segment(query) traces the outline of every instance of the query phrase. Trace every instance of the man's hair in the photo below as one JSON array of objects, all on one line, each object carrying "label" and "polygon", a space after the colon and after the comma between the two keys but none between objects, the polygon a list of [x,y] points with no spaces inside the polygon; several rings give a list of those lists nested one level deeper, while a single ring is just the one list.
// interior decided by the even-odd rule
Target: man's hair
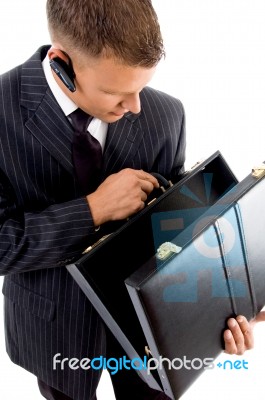
[{"label": "man's hair", "polygon": [[47,0],[47,14],[49,30],[53,41],[61,43],[65,48],[75,50],[85,55],[97,57],[103,54],[107,56],[113,56],[125,64],[131,66],[140,66],[149,68],[155,66],[165,54],[160,28],[155,10],[152,5],[151,0]]}]

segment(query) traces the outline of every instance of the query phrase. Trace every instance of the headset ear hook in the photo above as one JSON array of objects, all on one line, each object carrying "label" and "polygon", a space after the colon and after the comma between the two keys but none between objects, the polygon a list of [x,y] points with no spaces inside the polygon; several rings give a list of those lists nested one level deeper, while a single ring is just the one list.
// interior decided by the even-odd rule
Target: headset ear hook
[{"label": "headset ear hook", "polygon": [[68,59],[68,63],[58,56],[51,59],[50,60],[49,62],[52,69],[59,78],[63,83],[71,92],[75,92],[76,88],[74,82],[75,75],[71,59],[65,52],[61,50],[61,51]]}]

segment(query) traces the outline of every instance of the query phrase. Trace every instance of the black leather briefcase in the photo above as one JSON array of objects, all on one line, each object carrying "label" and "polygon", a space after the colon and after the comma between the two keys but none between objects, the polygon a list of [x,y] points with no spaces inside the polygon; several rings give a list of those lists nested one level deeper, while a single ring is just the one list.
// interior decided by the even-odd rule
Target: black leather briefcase
[{"label": "black leather briefcase", "polygon": [[[126,285],[140,321],[153,357],[159,361],[162,357],[172,361],[159,364],[158,372],[164,391],[173,399],[178,399],[222,350],[221,333],[225,327],[227,317],[241,314],[250,319],[258,313],[265,304],[265,214],[264,210],[265,198],[265,163],[220,199],[202,215],[172,240],[164,245],[153,257],[126,280]],[[158,212],[157,218],[162,218]]]},{"label": "black leather briefcase", "polygon": [[[66,267],[120,343],[130,359],[140,358],[144,360],[147,340],[125,285],[124,281],[155,255],[159,247],[165,242],[170,242],[196,219],[202,215],[238,182],[236,178],[221,154],[218,150],[206,160],[195,166],[192,170],[185,173],[181,180],[170,187],[141,211],[113,233],[102,239],[88,250],[79,260]],[[160,374],[155,371],[149,375],[144,368],[137,371],[141,378],[147,382],[150,387],[161,390],[166,390]],[[221,334],[219,330],[216,337],[220,338]]]}]

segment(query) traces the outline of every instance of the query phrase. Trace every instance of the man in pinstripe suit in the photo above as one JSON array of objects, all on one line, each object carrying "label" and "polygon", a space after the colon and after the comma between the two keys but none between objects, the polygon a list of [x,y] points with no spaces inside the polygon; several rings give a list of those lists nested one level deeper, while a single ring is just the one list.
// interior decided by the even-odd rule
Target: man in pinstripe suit
[{"label": "man in pinstripe suit", "polygon": [[[185,146],[184,110],[179,100],[147,86],[164,51],[158,22],[150,0],[80,0],[78,9],[74,0],[47,0],[47,10],[52,46],[43,46],[24,64],[1,76],[0,100],[0,271],[5,277],[3,288],[5,299],[5,327],[7,351],[11,360],[37,376],[41,393],[48,399],[95,400],[100,371],[78,369],[53,369],[53,356],[60,353],[63,358],[94,358],[106,353],[106,340],[104,327],[99,317],[64,267],[95,241],[97,228],[108,221],[121,220],[142,209],[148,194],[159,184],[149,172],[156,171],[173,180],[183,169]],[[95,192],[87,193],[79,186],[72,158],[72,145],[73,131],[70,114],[79,107],[93,117],[89,130],[100,142],[103,152],[101,183]],[[116,399],[166,399],[165,395],[148,387],[133,373],[128,379],[113,381]],[[250,347],[253,336],[245,319],[227,332],[226,348],[230,352],[238,352],[233,335],[241,347]],[[50,60],[59,62],[59,71],[50,69]],[[248,330],[249,334],[244,340],[242,333]]]}]

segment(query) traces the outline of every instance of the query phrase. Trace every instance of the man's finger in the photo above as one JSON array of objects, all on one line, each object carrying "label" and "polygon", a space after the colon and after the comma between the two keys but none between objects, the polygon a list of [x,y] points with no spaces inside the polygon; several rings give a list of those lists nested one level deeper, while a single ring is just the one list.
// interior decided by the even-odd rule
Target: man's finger
[{"label": "man's finger", "polygon": [[253,331],[250,324],[245,317],[240,315],[236,319],[238,323],[244,338],[245,348],[247,349],[249,349],[253,348],[254,344],[254,338]]},{"label": "man's finger", "polygon": [[230,354],[236,354],[237,352],[237,347],[232,334],[230,330],[226,330],[224,333],[225,351],[223,352]]},{"label": "man's finger", "polygon": [[244,353],[245,349],[245,339],[242,331],[236,319],[232,318],[230,318],[227,323],[228,327],[230,330],[234,339],[235,344],[237,348],[236,354],[240,355]]},{"label": "man's finger", "polygon": [[148,182],[152,183],[153,187],[158,188],[159,188],[159,183],[157,179],[152,175],[142,170],[138,170],[137,172],[137,176],[141,179]]},{"label": "man's finger", "polygon": [[150,194],[154,189],[154,184],[149,181],[145,180],[141,180],[140,182],[141,190],[147,194]]}]

